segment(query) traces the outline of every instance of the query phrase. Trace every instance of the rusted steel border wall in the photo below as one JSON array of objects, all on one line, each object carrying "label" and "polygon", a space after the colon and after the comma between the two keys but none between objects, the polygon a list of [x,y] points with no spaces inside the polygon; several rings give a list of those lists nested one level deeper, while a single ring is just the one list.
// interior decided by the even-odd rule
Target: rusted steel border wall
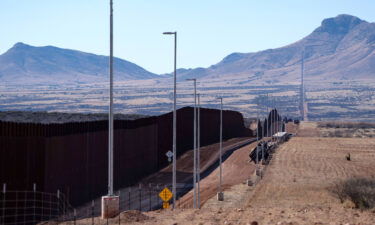
[{"label": "rusted steel border wall", "polygon": [[[107,189],[107,163],[108,121],[82,122],[55,124],[39,124],[4,122],[0,121],[0,183],[6,183],[9,190],[32,190],[33,183],[37,183],[37,191],[54,192],[58,189],[65,193],[73,205],[78,205],[106,193]],[[115,121],[114,144],[114,173],[115,189],[134,184],[135,182],[167,165],[167,160],[165,153],[172,148],[172,112],[156,117],[152,117],[128,121]],[[177,143],[178,155],[193,147],[193,108],[187,107],[177,111]],[[219,111],[211,109],[201,109],[201,145],[207,145],[219,141]],[[251,132],[244,127],[242,114],[232,111],[223,111],[224,139],[245,136],[251,136]]]}]

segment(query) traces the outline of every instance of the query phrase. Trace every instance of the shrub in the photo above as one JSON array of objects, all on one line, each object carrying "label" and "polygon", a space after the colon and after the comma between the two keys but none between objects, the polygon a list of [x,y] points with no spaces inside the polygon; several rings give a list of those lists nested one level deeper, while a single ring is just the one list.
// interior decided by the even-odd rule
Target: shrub
[{"label": "shrub", "polygon": [[375,128],[375,124],[374,123],[358,122],[320,122],[319,124],[318,122],[318,127],[323,128],[340,128],[357,129],[366,129]]},{"label": "shrub", "polygon": [[334,194],[336,194],[343,204],[347,199],[353,202],[357,208],[364,209],[369,209],[375,207],[375,179],[359,178],[353,178],[342,182],[337,183],[332,190]]}]

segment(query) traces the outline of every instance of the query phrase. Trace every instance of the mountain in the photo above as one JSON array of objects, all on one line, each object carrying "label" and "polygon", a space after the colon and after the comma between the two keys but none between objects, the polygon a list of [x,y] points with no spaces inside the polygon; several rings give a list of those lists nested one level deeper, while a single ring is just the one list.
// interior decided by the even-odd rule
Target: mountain
[{"label": "mountain", "polygon": [[[97,82],[108,81],[109,57],[92,54],[79,51],[59,48],[51,46],[40,47],[36,47],[21,43],[16,43],[12,48],[0,56],[0,81],[10,83],[37,83],[41,82],[45,83],[88,82],[92,83]],[[114,58],[114,75],[116,80],[145,79],[159,78],[160,76],[147,71],[139,66],[130,62],[118,58]]]},{"label": "mountain", "polygon": [[[233,53],[227,56],[220,62],[207,68],[183,69],[177,69],[178,79],[183,80],[187,78],[214,79],[244,84],[258,82],[265,83],[295,82],[299,81],[302,53],[304,57],[306,80],[324,81],[331,80],[374,79],[375,69],[375,23],[370,23],[353,16],[344,14],[332,18],[324,19],[319,27],[306,37],[296,42],[286,46],[274,49],[270,49],[253,53]],[[0,82],[13,83],[88,83],[103,82],[108,80],[108,57],[50,46],[40,47],[35,47],[21,43],[17,43],[0,57]],[[135,80],[168,78],[170,74],[156,75],[134,64],[116,57],[114,61],[115,80]]]},{"label": "mountain", "polygon": [[313,80],[325,80],[330,79],[339,80],[362,79],[374,79],[375,69],[375,23],[370,23],[350,15],[339,15],[336,17],[322,20],[321,26],[314,30],[311,34],[299,41],[281,48],[271,49],[254,53],[234,53],[227,56],[220,62],[205,69],[202,68],[183,70],[177,75],[182,79],[190,77],[207,78],[238,78],[243,77],[251,81],[260,79],[264,81],[272,82],[285,81],[297,81],[300,74],[300,65],[303,52],[305,65],[305,78]]}]

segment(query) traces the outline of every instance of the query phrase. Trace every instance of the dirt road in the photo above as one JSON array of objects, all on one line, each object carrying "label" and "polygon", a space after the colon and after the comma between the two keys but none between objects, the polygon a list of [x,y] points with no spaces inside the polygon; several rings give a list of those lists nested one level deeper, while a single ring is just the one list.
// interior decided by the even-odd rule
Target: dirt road
[{"label": "dirt road", "polygon": [[[228,159],[223,162],[222,167],[223,174],[222,175],[222,188],[224,191],[236,184],[244,182],[251,177],[254,171],[255,167],[254,163],[250,163],[248,158],[249,152],[256,146],[256,142],[251,144],[243,147],[235,151]],[[200,196],[202,205],[204,205],[206,201],[215,196],[218,191],[219,177],[219,168],[217,168],[208,176],[200,183],[201,188],[201,192]],[[191,208],[193,204],[193,194],[190,190],[180,201],[179,205],[184,208]],[[224,195],[224,199],[229,200],[225,197]]]}]

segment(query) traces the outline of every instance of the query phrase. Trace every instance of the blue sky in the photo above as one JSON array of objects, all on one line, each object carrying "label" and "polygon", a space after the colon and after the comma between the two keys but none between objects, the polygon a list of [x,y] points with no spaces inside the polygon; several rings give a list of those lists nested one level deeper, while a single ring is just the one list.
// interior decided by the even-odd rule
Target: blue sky
[{"label": "blue sky", "polygon": [[[173,71],[173,41],[171,36],[163,36],[162,31],[178,31],[178,68],[207,67],[218,62],[227,55],[233,52],[251,52],[284,46],[302,38],[318,27],[323,19],[345,13],[357,16],[370,22],[375,22],[375,0],[370,0],[114,0],[115,37],[114,42],[114,50],[115,56],[131,61],[154,73],[164,73]],[[0,24],[1,30],[0,55],[17,42],[22,42],[32,45],[40,46],[51,45],[104,55],[108,55],[108,33],[109,27],[108,22],[109,0],[0,0]]]}]

